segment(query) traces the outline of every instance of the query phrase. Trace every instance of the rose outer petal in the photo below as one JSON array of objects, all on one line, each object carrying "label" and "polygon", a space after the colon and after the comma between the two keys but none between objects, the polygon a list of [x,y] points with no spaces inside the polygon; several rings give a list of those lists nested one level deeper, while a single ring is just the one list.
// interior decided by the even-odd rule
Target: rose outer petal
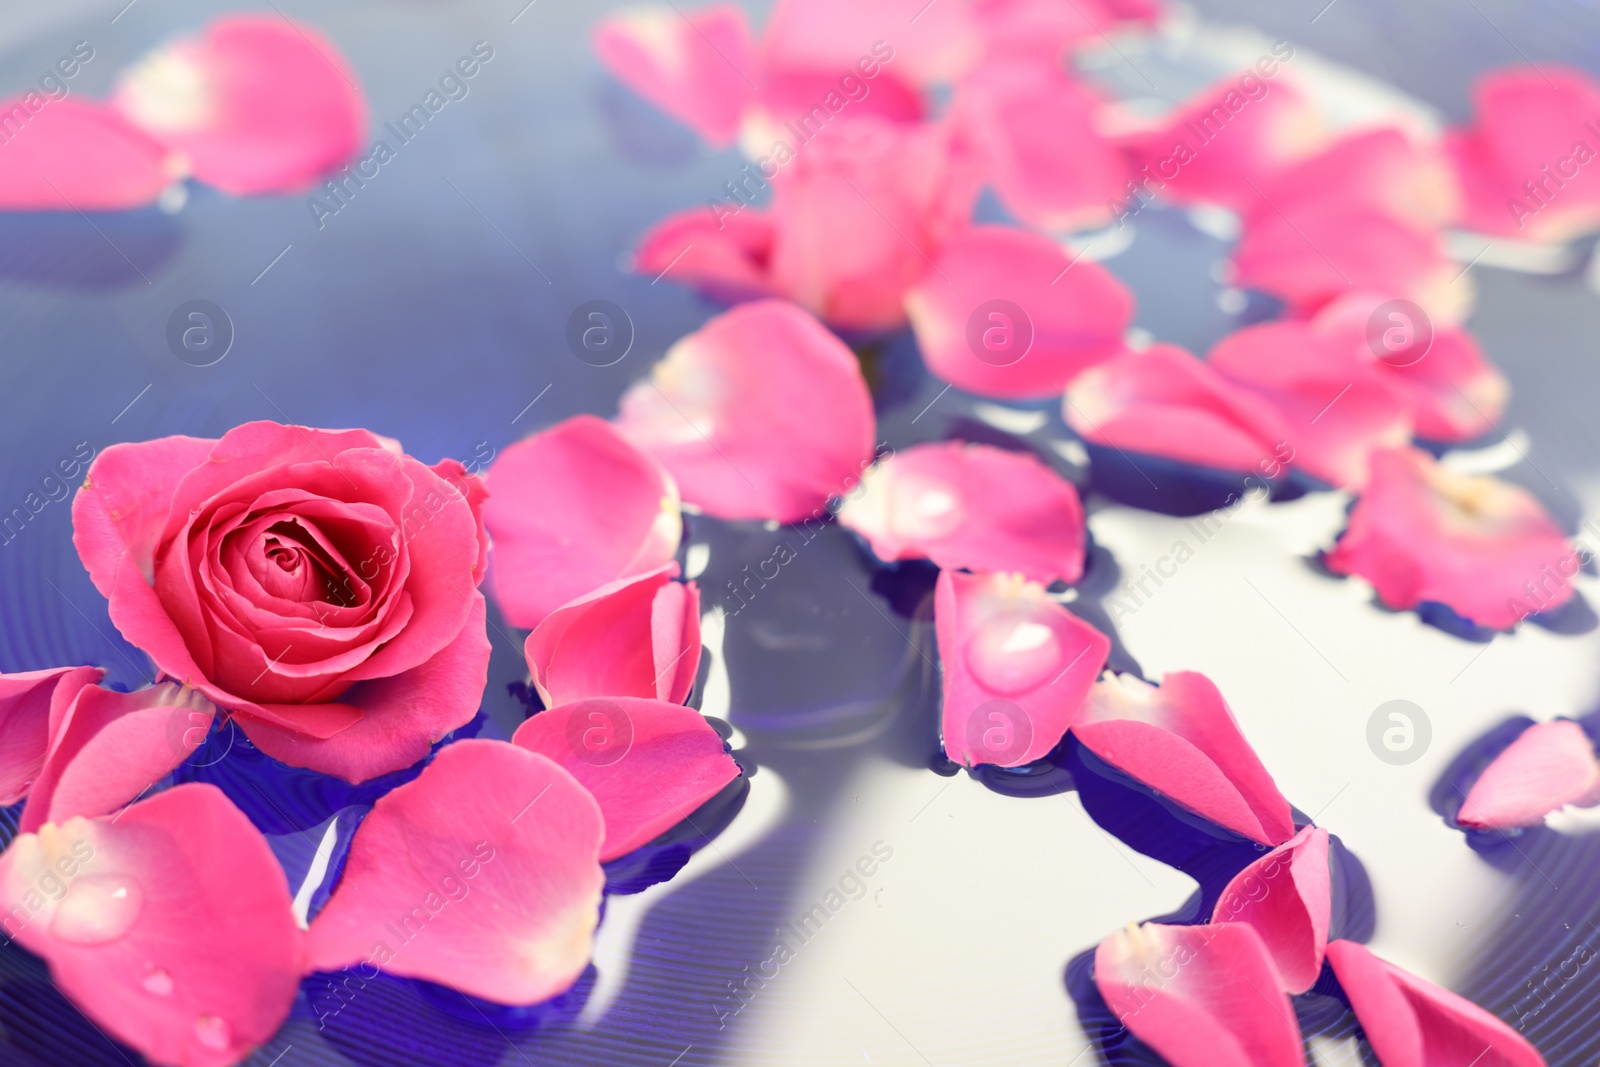
[{"label": "rose outer petal", "polygon": [[[103,1030],[159,1063],[198,1067],[229,1067],[276,1035],[294,999],[302,969],[302,934],[295,921],[286,877],[265,840],[219,790],[207,784],[184,784],[137,803],[113,818],[73,818],[18,837],[0,859],[0,899],[7,909],[0,921],[6,933],[47,961],[56,986]],[[66,894],[51,899],[63,882]]]},{"label": "rose outer petal", "polygon": [[356,833],[341,881],[307,933],[307,970],[337,970],[357,965],[444,984],[468,994],[506,1004],[526,1005],[544,1001],[568,988],[588,964],[604,879],[598,860],[604,825],[598,804],[573,777],[544,757],[504,742],[468,739],[445,747],[419,777],[379,799]]},{"label": "rose outer petal", "polygon": [[512,743],[550,758],[571,773],[596,799],[605,818],[605,843],[599,855],[603,863],[626,854],[679,823],[740,774],[738,765],[725,751],[721,737],[696,710],[656,700],[620,697],[590,699],[539,712],[518,728]]}]

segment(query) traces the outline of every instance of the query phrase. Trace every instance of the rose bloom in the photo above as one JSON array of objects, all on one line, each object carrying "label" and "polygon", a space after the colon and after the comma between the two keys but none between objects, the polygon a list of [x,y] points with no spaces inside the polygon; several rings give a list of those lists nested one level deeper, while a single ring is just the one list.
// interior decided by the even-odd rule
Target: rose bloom
[{"label": "rose bloom", "polygon": [[451,459],[430,468],[404,453],[398,443],[363,430],[329,431],[259,422],[237,427],[216,441],[179,436],[109,447],[97,458],[73,504],[74,543],[97,588],[110,600],[110,618],[126,638],[151,656],[161,673],[198,689],[231,714],[257,748],[282,761],[357,782],[411,765],[426,755],[432,743],[473,718],[485,688],[490,654],[484,598],[479,591],[488,545],[481,522],[482,482]]}]

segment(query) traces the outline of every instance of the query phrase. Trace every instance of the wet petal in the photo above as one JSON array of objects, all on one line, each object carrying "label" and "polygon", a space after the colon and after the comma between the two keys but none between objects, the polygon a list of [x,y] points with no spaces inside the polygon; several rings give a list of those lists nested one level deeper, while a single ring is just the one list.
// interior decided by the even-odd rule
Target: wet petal
[{"label": "wet petal", "polygon": [[983,762],[1009,768],[1038,760],[1055,747],[1081,710],[1085,696],[1109,655],[1110,642],[1103,634],[1048,597],[1041,586],[1017,575],[941,572],[935,600],[936,631],[943,672],[942,740],[947,757],[970,768]]},{"label": "wet petal", "polygon": [[1072,730],[1079,740],[1097,756],[1201,816],[1262,844],[1278,845],[1295,834],[1289,805],[1241,732],[1233,714],[1213,682],[1197,672],[1169,672],[1158,688],[1131,675],[1108,676],[1093,687]]},{"label": "wet petal", "polygon": [[25,95],[0,102],[0,147],[0,211],[107,211],[137,208],[152,204],[175,176],[165,149],[109,108],[96,103],[72,98],[49,101],[34,90]]},{"label": "wet petal", "polygon": [[1255,927],[1274,962],[1284,991],[1293,995],[1308,991],[1320,975],[1327,943],[1331,901],[1328,832],[1308,825],[1285,843],[1240,871],[1220,893],[1212,915],[1212,923],[1239,922]]},{"label": "wet petal", "polygon": [[1376,448],[1404,445],[1410,441],[1411,425],[1405,406],[1381,375],[1354,350],[1345,350],[1326,341],[1309,325],[1297,322],[1273,322],[1247,327],[1222,339],[1208,354],[1208,364],[1229,380],[1250,390],[1277,409],[1288,428],[1286,440],[1293,451],[1293,465],[1335,486],[1357,488],[1366,481],[1369,455]]},{"label": "wet petal", "polygon": [[1427,982],[1375,956],[1363,945],[1338,939],[1328,945],[1327,956],[1375,1054],[1385,1067],[1543,1067],[1545,1061],[1533,1046],[1500,1019],[1454,993]]},{"label": "wet petal", "polygon": [[854,354],[839,340],[799,307],[780,301],[763,301],[734,308],[676,343],[647,379],[636,384],[623,396],[617,425],[622,434],[669,470],[690,503],[719,518],[793,521],[819,514],[828,500],[852,487],[871,458],[876,433],[871,399]]},{"label": "wet petal", "polygon": [[81,690],[99,680],[105,672],[97,667],[81,666],[0,675],[0,805],[9,806],[26,796],[42,770],[53,729]]},{"label": "wet petal", "polygon": [[1583,562],[1562,531],[1535,497],[1519,486],[1493,478],[1464,475],[1442,465],[1418,449],[1379,450],[1372,455],[1369,484],[1351,509],[1346,530],[1323,560],[1334,573],[1358,576],[1372,583],[1380,599],[1391,608],[1409,609],[1424,601],[1440,603],[1481,626],[1506,631],[1527,615],[1553,610],[1575,594],[1571,581]]},{"label": "wet petal", "polygon": [[867,538],[878,558],[887,561],[926,557],[942,568],[1021,573],[1036,582],[1076,581],[1082,574],[1086,536],[1082,508],[1076,489],[1032,455],[976,444],[946,442],[914,446],[880,460],[865,476],[860,493],[851,493],[837,512],[840,523]]},{"label": "wet petal", "polygon": [[732,143],[738,132],[741,114],[753,97],[758,75],[750,33],[743,11],[729,4],[682,10],[670,6],[635,8],[604,19],[595,30],[594,47],[601,61],[614,76],[663,111],[692,128],[710,143],[721,148]]},{"label": "wet petal", "polygon": [[1507,829],[1540,825],[1546,816],[1569,804],[1586,807],[1600,803],[1600,762],[1596,758],[1593,742],[1577,722],[1559,720],[1534,724],[1489,764],[1466,795],[1456,821],[1477,829]]},{"label": "wet petal", "polygon": [[63,823],[70,817],[109,815],[131,802],[174,769],[205,740],[217,711],[211,702],[193,690],[168,682],[125,694],[91,685],[81,689],[52,727],[50,748],[18,825],[22,832],[32,832],[48,822]]},{"label": "wet petal", "polygon": [[2,921],[5,932],[48,962],[55,985],[99,1027],[156,1062],[191,1067],[223,1067],[238,1063],[275,1035],[288,1014],[301,974],[302,934],[296,925],[285,875],[263,837],[217,788],[203,784],[184,784],[133,805],[114,818],[73,818],[18,837],[0,859],[0,892],[7,910]]},{"label": "wet petal", "polygon": [[498,1003],[525,1005],[544,1001],[568,988],[588,964],[604,878],[597,859],[603,828],[599,807],[585,789],[548,759],[504,742],[466,739],[444,747],[419,777],[382,797],[357,830],[341,880],[307,934],[308,970],[337,970],[355,965],[440,983]]},{"label": "wet petal", "polygon": [[152,52],[125,73],[116,90],[115,105],[128,120],[186,160],[194,177],[235,195],[293,192],[310,188],[316,180],[353,159],[362,147],[367,125],[367,104],[351,69],[337,48],[315,28],[273,15],[235,15],[213,20],[200,38],[179,40]]},{"label": "wet petal", "polygon": [[1144,351],[1130,351],[1081,375],[1068,389],[1063,406],[1064,419],[1073,430],[1092,443],[1227,471],[1260,472],[1264,461],[1272,461],[1275,470],[1278,445],[1288,440],[1289,428],[1281,415],[1268,402],[1227,380],[1186,351],[1171,345],[1156,345]]},{"label": "wet petal", "polygon": [[579,415],[504,449],[487,474],[491,494],[482,512],[493,542],[491,585],[500,608],[512,625],[531,629],[555,608],[610,582],[656,570],[675,556],[682,531],[677,487],[661,466],[632,446],[610,425],[594,416]]},{"label": "wet petal", "polygon": [[1204,926],[1172,926],[1150,923],[1129,926],[1101,942],[1095,953],[1094,974],[1099,991],[1118,1020],[1175,1067],[1304,1067],[1305,1059],[1295,1018],[1287,997],[1277,988],[1278,975],[1258,932],[1248,924],[1232,923]]},{"label": "wet petal", "polygon": [[1134,310],[1133,297],[1123,284],[1097,263],[1071,259],[1063,248],[1043,236],[1000,226],[977,226],[951,240],[935,262],[935,267],[907,296],[906,307],[925,361],[935,375],[966,391],[1001,398],[1048,397],[1059,392],[1082,371],[1119,353]]},{"label": "wet petal", "polygon": [[517,729],[513,743],[557,762],[595,796],[605,820],[605,840],[599,856],[603,862],[622,856],[678,824],[740,774],[739,767],[725,751],[721,737],[696,710],[656,700],[622,697],[589,699],[539,712]]},{"label": "wet petal", "polygon": [[676,562],[640,577],[621,579],[563,605],[540,622],[526,641],[525,652],[535,686],[547,708],[593,697],[633,696],[683,703],[696,677],[700,661],[699,592],[695,583],[678,583]]}]

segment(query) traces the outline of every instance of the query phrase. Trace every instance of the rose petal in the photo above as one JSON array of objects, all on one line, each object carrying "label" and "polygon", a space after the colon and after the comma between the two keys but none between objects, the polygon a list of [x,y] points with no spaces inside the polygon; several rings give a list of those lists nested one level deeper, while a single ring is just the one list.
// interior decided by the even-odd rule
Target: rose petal
[{"label": "rose petal", "polygon": [[713,145],[724,148],[737,137],[742,111],[752,100],[758,72],[748,24],[741,8],[721,4],[684,10],[667,7],[636,8],[605,19],[595,28],[594,50],[611,73],[645,99],[688,126]]},{"label": "rose petal", "polygon": [[936,634],[943,668],[942,742],[948,758],[970,768],[982,762],[1010,768],[1037,760],[1054,748],[1082,708],[1084,698],[1109,656],[1110,640],[1046,595],[1042,587],[1017,575],[960,573],[946,570],[939,575],[935,603]]},{"label": "rose petal", "polygon": [[746,206],[735,211],[732,202],[714,203],[711,210],[697,208],[663,218],[643,237],[635,254],[635,271],[656,279],[668,278],[695,286],[732,302],[777,294],[774,281],[770,278],[770,261],[776,236],[771,215]]},{"label": "rose petal", "polygon": [[1080,375],[1068,389],[1063,406],[1064,419],[1072,429],[1091,443],[1228,471],[1259,473],[1265,460],[1276,460],[1279,447],[1289,439],[1289,425],[1269,403],[1227,380],[1186,351],[1171,345],[1156,345],[1144,351],[1129,351]]},{"label": "rose petal", "polygon": [[1280,845],[1295,834],[1290,807],[1238,727],[1232,713],[1214,683],[1197,672],[1169,672],[1158,688],[1131,675],[1109,676],[1093,686],[1072,729],[1077,738],[1098,757],[1210,821],[1265,845]]},{"label": "rose petal", "polygon": [[1086,539],[1082,508],[1076,489],[1033,456],[983,445],[947,442],[914,446],[880,460],[865,476],[861,493],[850,495],[836,513],[841,524],[867,538],[876,556],[886,561],[927,558],[942,568],[1019,573],[1041,583],[1077,581],[1082,574]]},{"label": "rose petal", "polygon": [[68,818],[108,815],[128,804],[179,765],[205,740],[217,709],[198,692],[164,682],[129,694],[91,686],[81,689],[52,729],[50,749],[18,824],[21,832],[34,832],[47,822],[64,823]]},{"label": "rose petal", "polygon": [[720,518],[798,522],[853,486],[872,456],[875,428],[871,399],[854,354],[839,340],[800,308],[780,301],[763,301],[734,308],[676,343],[647,379],[632,386],[622,398],[617,426],[624,436],[663,464],[682,488],[685,500]]},{"label": "rose petal", "polygon": [[1361,944],[1338,939],[1327,946],[1327,956],[1373,1050],[1384,1067],[1543,1067],[1545,1061],[1532,1045],[1501,1020],[1454,993],[1427,982],[1375,956]]},{"label": "rose petal", "polygon": [[1256,929],[1274,962],[1282,989],[1291,995],[1309,991],[1321,973],[1331,915],[1329,836],[1325,830],[1307,825],[1291,839],[1240,871],[1219,894],[1211,919],[1212,923],[1242,922]]},{"label": "rose petal", "polygon": [[391,973],[445,984],[470,995],[508,1004],[537,1004],[568,988],[588,964],[604,878],[596,858],[604,830],[599,807],[587,791],[551,761],[503,742],[468,739],[444,747],[419,777],[379,799],[356,833],[341,880],[307,934],[307,970],[337,970],[360,963]]},{"label": "rose petal", "polygon": [[1466,196],[1461,222],[1475,230],[1535,240],[1560,242],[1600,227],[1600,175],[1591,164],[1600,145],[1600,83],[1582,71],[1553,64],[1504,67],[1481,76],[1474,87],[1475,118],[1471,126],[1450,131],[1445,143]]},{"label": "rose petal", "polygon": [[953,105],[959,127],[975,142],[986,159],[998,197],[1007,210],[1032,227],[1057,232],[1108,226],[1113,220],[1109,206],[1122,198],[1129,171],[1124,155],[1096,129],[1095,118],[1102,101],[1053,64],[992,62],[962,81]]},{"label": "rose petal", "polygon": [[[421,665],[391,676],[358,683],[346,690],[336,703],[317,705],[263,705],[249,711],[235,708],[237,722],[256,746],[277,760],[358,783],[417,763],[443,736],[469,722],[479,710],[486,685],[491,651],[486,629],[487,606],[483,594],[473,591],[468,621],[451,644]],[[328,716],[344,726],[325,735],[319,723]]]},{"label": "rose petal", "polygon": [[1600,761],[1596,757],[1593,743],[1577,722],[1558,720],[1532,725],[1486,767],[1465,797],[1456,821],[1476,829],[1508,829],[1541,825],[1545,817],[1569,804],[1587,808],[1600,802]]},{"label": "rose petal", "polygon": [[678,583],[676,562],[645,575],[621,579],[565,604],[544,618],[526,640],[525,651],[534,684],[547,708],[593,697],[633,696],[683,703],[693,685],[700,661],[699,592],[695,583]]},{"label": "rose petal", "polygon": [[740,774],[738,765],[725,751],[721,737],[696,710],[652,699],[619,697],[589,699],[539,712],[517,729],[512,743],[549,758],[571,773],[597,800],[605,820],[605,840],[599,856],[603,863],[627,854],[684,820]]},{"label": "rose petal", "polygon": [[72,98],[49,100],[34,91],[0,102],[0,211],[108,211],[138,208],[154,203],[172,178],[165,149],[109,108],[94,102]]},{"label": "rose petal", "polygon": [[1118,280],[1097,263],[1071,260],[1060,246],[1040,235],[998,226],[978,226],[950,241],[936,262],[936,269],[908,294],[906,306],[925,361],[935,375],[966,391],[1001,398],[1047,397],[1060,392],[1082,371],[1117,354],[1133,317],[1133,296]]},{"label": "rose petal", "polygon": [[762,43],[768,69],[824,70],[839,74],[851,70],[863,56],[873,57],[920,84],[948,81],[958,77],[977,56],[977,28],[965,5],[936,5],[924,9],[924,0],[884,0],[866,5],[849,0],[779,0],[772,7]]},{"label": "rose petal", "polygon": [[1150,923],[1129,926],[1101,942],[1095,953],[1094,974],[1098,989],[1118,1021],[1175,1067],[1304,1067],[1305,1059],[1295,1018],[1287,997],[1277,988],[1278,977],[1265,945],[1254,928],[1238,922],[1206,926],[1172,926]]},{"label": "rose petal", "polygon": [[1404,406],[1381,375],[1354,352],[1326,342],[1310,325],[1296,322],[1270,322],[1247,327],[1223,338],[1208,354],[1207,361],[1219,374],[1255,393],[1276,408],[1288,426],[1286,441],[1293,450],[1293,465],[1337,487],[1358,488],[1366,481],[1369,455],[1373,449],[1408,444],[1412,426]]},{"label": "rose petal", "polygon": [[42,771],[55,723],[61,719],[80,690],[97,682],[105,673],[100,668],[81,666],[0,675],[0,806],[12,805],[27,795]]},{"label": "rose petal", "polygon": [[484,505],[484,518],[494,544],[491,586],[502,612],[512,625],[531,629],[558,606],[616,580],[657,570],[676,554],[682,530],[677,487],[662,467],[632,446],[610,425],[594,416],[580,415],[504,449],[487,474],[491,495]]},{"label": "rose petal", "polygon": [[1437,148],[1418,142],[1396,127],[1380,127],[1343,136],[1322,151],[1282,170],[1263,187],[1263,196],[1252,205],[1253,215],[1281,211],[1293,216],[1296,205],[1322,200],[1335,200],[1348,205],[1363,205],[1428,228],[1447,225],[1459,211],[1459,197],[1452,169]]},{"label": "rose petal", "polygon": [[124,73],[116,91],[114,105],[129,121],[187,160],[196,178],[237,196],[309,189],[316,179],[350,161],[360,151],[367,126],[367,103],[340,51],[316,29],[280,16],[237,15],[211,21],[202,38],[176,41],[151,53]]},{"label": "rose petal", "polygon": [[1418,449],[1377,450],[1371,457],[1371,479],[1351,509],[1346,528],[1335,547],[1324,554],[1324,563],[1336,574],[1356,575],[1372,583],[1380,599],[1391,608],[1410,609],[1425,601],[1443,604],[1470,621],[1497,630],[1509,630],[1524,617],[1558,608],[1575,594],[1571,581],[1583,562],[1562,531],[1538,501],[1523,488],[1494,478],[1466,476],[1445,467]]},{"label": "rose petal", "polygon": [[[1319,149],[1326,138],[1310,98],[1283,72],[1268,81],[1249,70],[1225,77],[1193,95],[1150,128],[1130,134],[1123,141],[1134,169],[1143,175],[1140,186],[1178,204],[1208,203],[1248,211],[1258,199],[1252,183],[1259,187],[1283,169]],[[1250,80],[1261,89],[1258,95],[1246,95]]]},{"label": "rose petal", "polygon": [[[191,1067],[226,1067],[241,1061],[276,1034],[294,1000],[301,971],[302,943],[284,874],[265,840],[219,790],[206,784],[183,784],[134,805],[113,819],[74,818],[18,837],[0,859],[0,892],[9,908],[2,922],[6,933],[48,962],[56,986],[105,1031],[156,1062]],[[64,881],[66,893],[51,898]]]}]

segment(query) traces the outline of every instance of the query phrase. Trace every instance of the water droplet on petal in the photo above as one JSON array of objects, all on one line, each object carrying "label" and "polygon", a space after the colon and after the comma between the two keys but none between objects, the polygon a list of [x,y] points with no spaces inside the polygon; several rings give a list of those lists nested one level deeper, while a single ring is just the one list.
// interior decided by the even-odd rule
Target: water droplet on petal
[{"label": "water droplet on petal", "polygon": [[231,1030],[227,1022],[219,1017],[207,1015],[198,1018],[195,1024],[195,1037],[200,1044],[210,1049],[220,1051],[228,1049],[232,1039]]},{"label": "water droplet on petal", "polygon": [[967,664],[979,681],[993,691],[1003,693],[1020,693],[1047,683],[1065,666],[1059,641],[1052,629],[1024,612],[1005,612],[985,621],[973,636],[966,652]]},{"label": "water droplet on petal", "polygon": [[167,972],[159,968],[154,968],[142,980],[142,986],[145,990],[153,995],[165,997],[173,993],[174,985],[172,978]]},{"label": "water droplet on petal", "polygon": [[73,944],[89,946],[109,943],[122,938],[139,918],[143,903],[142,889],[136,881],[125,875],[100,874],[82,876],[72,882],[67,893],[59,903],[50,924],[51,935]]}]

